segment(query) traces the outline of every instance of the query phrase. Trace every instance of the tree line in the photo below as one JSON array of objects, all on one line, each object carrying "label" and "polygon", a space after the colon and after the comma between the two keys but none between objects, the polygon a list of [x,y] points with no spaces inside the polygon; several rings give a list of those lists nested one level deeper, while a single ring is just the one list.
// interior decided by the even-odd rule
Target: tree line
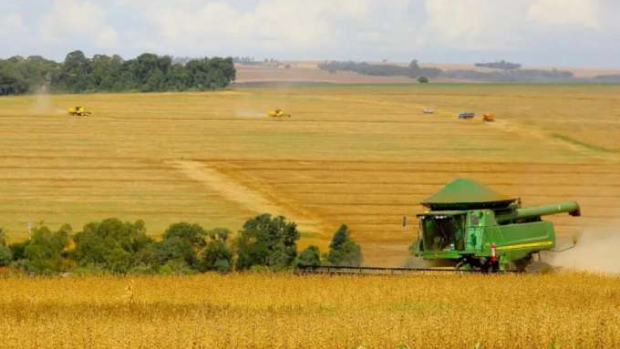
[{"label": "tree line", "polygon": [[43,224],[32,228],[30,237],[26,241],[8,243],[6,233],[0,229],[0,266],[31,274],[53,274],[70,272],[78,274],[97,273],[140,274],[186,274],[211,271],[223,273],[256,269],[276,271],[292,269],[300,265],[309,266],[332,265],[360,266],[363,260],[360,246],[351,239],[349,228],[344,224],[335,232],[328,252],[322,255],[318,247],[311,246],[298,253],[297,245],[300,235],[296,224],[281,216],[275,217],[268,214],[262,214],[247,221],[233,240],[229,229],[221,228],[208,230],[197,224],[182,222],[170,225],[160,240],[156,240],[146,234],[146,227],[144,221],[126,222],[113,218],[86,224],[80,232],[73,233],[71,226],[64,225],[54,232]]},{"label": "tree line", "polygon": [[[320,63],[318,67],[331,73],[339,71],[352,71],[363,75],[380,76],[403,76],[413,78],[418,78],[418,82],[423,83],[428,83],[430,78],[440,78],[458,80],[468,80],[498,82],[541,82],[554,81],[558,82],[571,81],[576,81],[573,72],[554,69],[550,70],[530,69],[520,69],[520,65],[504,61],[486,64],[485,66],[500,69],[500,71],[483,72],[471,70],[444,70],[436,68],[432,68],[420,67],[417,61],[413,60],[408,66],[404,66],[387,64],[371,64],[364,62],[343,62],[333,61]],[[596,82],[596,78],[588,81],[592,81]]]},{"label": "tree line", "polygon": [[481,67],[497,69],[506,70],[517,69],[521,69],[522,65],[518,63],[514,63],[503,60],[495,62],[478,63],[474,63],[476,67]]},{"label": "tree line", "polygon": [[91,58],[86,57],[82,51],[75,51],[68,54],[63,62],[59,63],[39,56],[22,57],[18,56],[0,60],[0,95],[16,95],[35,92],[39,89],[48,87],[51,92],[66,93],[104,92],[118,92],[135,91],[146,92],[204,90],[224,88],[235,80],[236,72],[232,58],[222,58],[218,57],[191,59],[176,61],[170,56],[161,56],[146,52],[133,59],[125,60],[119,56],[96,55]]},{"label": "tree line", "polygon": [[419,66],[417,60],[413,60],[407,67],[403,66],[388,64],[372,64],[364,62],[360,62],[346,61],[348,62],[331,61],[319,63],[318,67],[323,70],[326,70],[332,73],[339,71],[349,71],[358,73],[363,75],[380,76],[405,76],[413,78],[423,77],[430,78],[436,78],[441,72],[441,70],[436,68],[425,68]]}]

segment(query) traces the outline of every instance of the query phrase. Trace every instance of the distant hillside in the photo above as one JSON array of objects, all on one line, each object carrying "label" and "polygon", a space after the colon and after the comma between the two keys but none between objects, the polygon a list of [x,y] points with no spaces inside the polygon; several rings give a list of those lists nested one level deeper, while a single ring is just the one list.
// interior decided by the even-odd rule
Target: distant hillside
[{"label": "distant hillside", "polygon": [[463,82],[570,82],[593,83],[620,83],[620,70],[608,69],[578,68],[570,68],[556,69],[549,67],[528,66],[517,69],[502,69],[479,66],[472,63],[454,64],[448,64],[416,63],[417,67],[412,68],[411,63],[332,62],[302,61],[279,61],[270,59],[266,61],[252,61],[237,59],[236,69],[237,73],[236,84],[275,83],[323,83],[346,84],[378,84],[415,83],[418,76],[428,76],[432,82],[454,83]]},{"label": "distant hillside", "polygon": [[503,60],[497,62],[481,63],[476,63],[475,66],[477,67],[481,67],[497,69],[509,70],[514,69],[519,69],[523,66],[521,64],[508,62]]},{"label": "distant hillside", "polygon": [[424,77],[433,78],[441,78],[453,80],[462,80],[492,82],[549,82],[564,81],[572,79],[574,75],[572,72],[559,70],[519,69],[520,65],[515,64],[502,61],[485,65],[476,64],[477,67],[495,68],[495,70],[487,72],[471,70],[444,70],[436,68],[420,67],[414,59],[409,66],[405,67],[399,65],[381,64],[371,64],[364,62],[325,62],[318,65],[319,68],[330,72],[343,71],[353,71],[363,75],[396,76],[406,76],[412,78]]}]

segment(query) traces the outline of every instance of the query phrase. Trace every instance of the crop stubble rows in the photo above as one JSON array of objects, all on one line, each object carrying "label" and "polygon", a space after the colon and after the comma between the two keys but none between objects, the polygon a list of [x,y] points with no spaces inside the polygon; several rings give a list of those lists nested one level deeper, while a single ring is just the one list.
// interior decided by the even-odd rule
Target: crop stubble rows
[{"label": "crop stubble rows", "polygon": [[[579,200],[583,206],[584,218],[553,217],[561,234],[574,234],[588,228],[617,225],[620,208],[620,168],[617,156],[617,139],[608,135],[618,129],[617,87],[511,86],[437,86],[427,87],[408,86],[366,87],[321,87],[286,89],[246,89],[216,93],[185,94],[53,96],[44,111],[32,109],[37,97],[3,98],[0,103],[0,191],[3,195],[1,224],[18,237],[24,234],[27,223],[42,220],[54,226],[68,221],[78,227],[85,222],[113,215],[125,219],[145,219],[152,234],[160,234],[168,224],[183,219],[211,226],[239,227],[257,208],[222,196],[217,183],[201,183],[172,165],[176,161],[198,163],[217,171],[264,198],[301,221],[314,222],[303,244],[316,243],[324,247],[333,229],[340,223],[350,224],[355,238],[362,243],[368,264],[400,264],[415,233],[411,226],[406,232],[401,227],[402,215],[412,216],[421,209],[415,204],[455,177],[467,176],[483,181],[504,194],[522,197],[526,205],[571,199]],[[493,125],[455,120],[454,112],[466,109],[497,112],[498,122]],[[85,119],[72,119],[62,114],[62,108],[71,104],[86,104],[96,115]],[[294,113],[290,121],[265,120],[264,111],[280,106]],[[423,106],[438,109],[436,116],[421,115]],[[588,110],[602,111],[584,121],[579,114]],[[558,132],[581,143],[570,142],[552,136]]]}]

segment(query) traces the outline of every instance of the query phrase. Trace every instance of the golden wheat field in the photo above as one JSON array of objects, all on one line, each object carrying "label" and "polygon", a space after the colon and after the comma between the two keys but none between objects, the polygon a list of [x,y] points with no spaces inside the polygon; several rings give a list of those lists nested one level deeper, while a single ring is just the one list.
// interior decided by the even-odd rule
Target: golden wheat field
[{"label": "golden wheat field", "polygon": [[172,348],[483,348],[616,348],[620,346],[620,279],[585,274],[470,276],[442,275],[347,277],[240,274],[222,276],[214,275],[130,278],[116,277],[48,279],[36,278],[2,280],[0,296],[1,348]]},{"label": "golden wheat field", "polygon": [[[421,210],[417,203],[456,177],[472,177],[507,195],[522,197],[525,205],[577,199],[583,207],[583,217],[553,216],[559,235],[571,235],[585,230],[619,226],[620,220],[620,87],[611,85],[560,85],[432,84],[427,86],[411,85],[333,85],[256,87],[235,88],[227,91],[198,93],[63,95],[0,98],[0,223],[14,240],[27,237],[27,224],[41,222],[56,227],[68,222],[78,231],[84,223],[113,216],[128,220],[144,219],[151,234],[160,235],[172,222],[191,221],[210,227],[222,226],[237,230],[247,218],[262,212],[282,214],[299,223],[304,235],[301,244],[318,244],[324,251],[333,232],[341,222],[351,226],[353,238],[360,242],[368,265],[401,265],[416,234],[415,225],[402,229],[402,216],[412,217]],[[496,113],[496,123],[456,120],[456,113],[467,110]],[[95,114],[85,118],[71,118],[63,112],[69,105],[84,105]],[[266,111],[279,107],[294,114],[290,120],[268,120]],[[423,115],[423,108],[435,108],[436,115]]]}]

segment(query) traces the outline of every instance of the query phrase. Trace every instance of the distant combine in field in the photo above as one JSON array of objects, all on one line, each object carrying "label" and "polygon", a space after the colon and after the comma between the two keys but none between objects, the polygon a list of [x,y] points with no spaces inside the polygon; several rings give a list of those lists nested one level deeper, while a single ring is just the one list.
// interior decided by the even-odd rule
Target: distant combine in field
[{"label": "distant combine in field", "polygon": [[293,116],[289,113],[288,113],[281,109],[276,109],[268,112],[268,117],[274,119],[281,119],[290,118]]},{"label": "distant combine in field", "polygon": [[72,106],[67,109],[67,111],[68,115],[73,116],[81,117],[82,116],[88,116],[92,115],[92,112],[87,110],[85,107],[81,106]]},{"label": "distant combine in field", "polygon": [[487,113],[483,114],[483,121],[487,122],[491,122],[495,121],[495,114],[491,113]]},{"label": "distant combine in field", "polygon": [[458,119],[469,120],[474,118],[475,117],[475,113],[473,112],[463,112],[458,114]]}]

